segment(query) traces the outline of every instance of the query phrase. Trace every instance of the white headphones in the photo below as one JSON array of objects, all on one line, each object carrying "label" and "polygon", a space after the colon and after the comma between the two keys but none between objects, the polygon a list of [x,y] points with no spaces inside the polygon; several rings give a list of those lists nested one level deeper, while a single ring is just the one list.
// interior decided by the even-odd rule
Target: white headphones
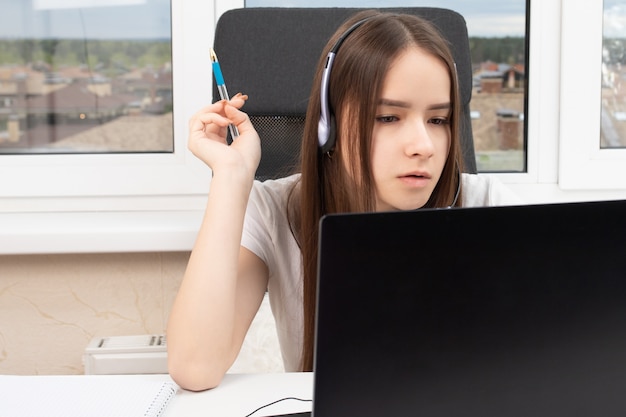
[{"label": "white headphones", "polygon": [[327,55],[325,68],[323,70],[320,93],[320,117],[318,125],[318,137],[319,145],[323,154],[329,151],[334,147],[336,139],[336,133],[334,115],[330,109],[328,89],[329,80],[333,62],[338,50],[347,37],[355,30],[372,17],[368,17],[357,22],[345,31],[339,38]]}]

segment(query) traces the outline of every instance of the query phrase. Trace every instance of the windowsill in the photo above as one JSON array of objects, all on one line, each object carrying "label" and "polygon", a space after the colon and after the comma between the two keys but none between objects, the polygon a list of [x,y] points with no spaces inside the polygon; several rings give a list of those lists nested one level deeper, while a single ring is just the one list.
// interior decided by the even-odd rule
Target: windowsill
[{"label": "windowsill", "polygon": [[37,254],[139,252],[190,251],[193,245],[202,219],[203,210],[171,210],[167,211],[58,212],[20,213],[3,213],[0,217],[0,254]]}]

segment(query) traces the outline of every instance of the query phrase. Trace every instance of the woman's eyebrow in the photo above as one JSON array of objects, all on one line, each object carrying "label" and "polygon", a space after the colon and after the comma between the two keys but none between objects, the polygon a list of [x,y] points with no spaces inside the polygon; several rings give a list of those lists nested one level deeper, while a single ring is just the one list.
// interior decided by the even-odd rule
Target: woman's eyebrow
[{"label": "woman's eyebrow", "polygon": [[452,107],[450,102],[446,102],[446,103],[435,104],[428,107],[431,110],[447,110],[452,108],[450,107]]},{"label": "woman's eyebrow", "polygon": [[381,98],[378,103],[378,105],[394,107],[409,108],[411,107],[411,104],[405,101],[395,100],[383,98]]},{"label": "woman's eyebrow", "polygon": [[[407,108],[411,108],[411,103],[405,101],[382,98],[378,101],[378,105],[394,107]],[[451,102],[445,102],[443,103],[439,103],[428,106],[428,110],[445,110],[451,108]]]}]

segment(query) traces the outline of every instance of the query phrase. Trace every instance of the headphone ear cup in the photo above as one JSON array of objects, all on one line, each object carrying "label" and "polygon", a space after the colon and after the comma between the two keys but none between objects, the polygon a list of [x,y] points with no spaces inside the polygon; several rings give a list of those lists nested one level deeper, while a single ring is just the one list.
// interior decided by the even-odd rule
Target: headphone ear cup
[{"label": "headphone ear cup", "polygon": [[336,124],[334,115],[330,108],[328,96],[328,84],[331,70],[335,56],[341,45],[348,36],[365,22],[372,18],[371,16],[358,21],[345,31],[339,38],[329,52],[326,61],[326,66],[322,75],[322,80],[320,90],[320,118],[318,124],[318,140],[321,152],[326,153],[330,151],[334,148],[336,140]]},{"label": "headphone ear cup", "polygon": [[336,121],[335,117],[333,113],[332,112],[330,117],[329,136],[329,147],[328,151],[330,151],[335,148],[336,140],[336,131],[337,133],[336,125]]},{"label": "headphone ear cup", "polygon": [[331,113],[329,116],[329,122],[327,126],[328,132],[328,136],[326,141],[321,148],[321,153],[326,153],[332,151],[335,146],[336,140],[336,123],[334,114]]}]

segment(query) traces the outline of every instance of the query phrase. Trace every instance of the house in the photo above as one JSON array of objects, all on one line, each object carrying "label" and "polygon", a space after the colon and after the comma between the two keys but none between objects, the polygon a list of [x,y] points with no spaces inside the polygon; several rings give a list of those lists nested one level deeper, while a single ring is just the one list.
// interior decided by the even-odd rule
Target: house
[{"label": "house", "polygon": [[491,94],[503,92],[509,92],[518,91],[524,87],[525,81],[525,66],[522,64],[516,64],[512,65],[506,64],[497,64],[489,61],[481,65],[478,71],[474,73],[473,83],[479,93],[484,93]]}]

